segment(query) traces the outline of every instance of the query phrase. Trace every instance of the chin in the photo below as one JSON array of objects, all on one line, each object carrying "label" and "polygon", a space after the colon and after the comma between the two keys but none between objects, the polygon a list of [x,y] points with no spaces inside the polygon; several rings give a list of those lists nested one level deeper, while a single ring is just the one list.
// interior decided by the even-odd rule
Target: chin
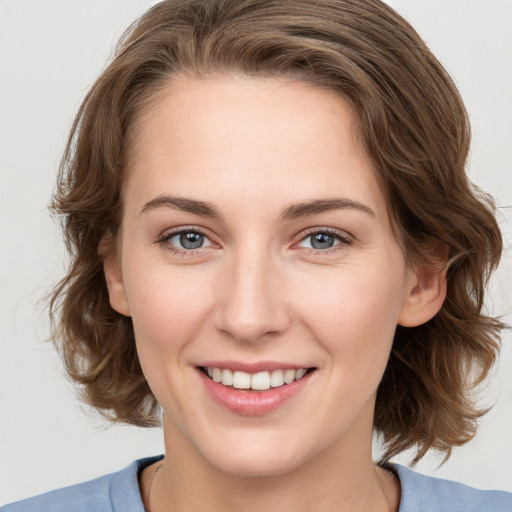
[{"label": "chin", "polygon": [[262,436],[255,442],[248,439],[243,441],[238,440],[223,444],[219,443],[213,447],[209,447],[203,452],[203,456],[217,469],[229,475],[243,477],[267,477],[287,474],[298,468],[310,455],[304,451],[304,443],[287,443],[280,440],[266,439]]},{"label": "chin", "polygon": [[300,465],[300,462],[282,456],[282,454],[272,457],[258,458],[242,456],[226,458],[222,460],[210,461],[213,464],[221,471],[232,476],[236,476],[244,478],[255,478],[274,477],[290,473]]}]

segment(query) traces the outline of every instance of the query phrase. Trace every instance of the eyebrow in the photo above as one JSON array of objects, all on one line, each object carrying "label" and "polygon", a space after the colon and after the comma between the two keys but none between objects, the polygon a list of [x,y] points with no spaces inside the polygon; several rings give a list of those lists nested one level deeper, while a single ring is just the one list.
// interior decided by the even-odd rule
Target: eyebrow
[{"label": "eyebrow", "polygon": [[141,211],[141,214],[154,209],[164,207],[170,208],[206,217],[217,218],[222,218],[219,212],[212,203],[188,198],[168,196],[169,195],[161,195],[145,204]]},{"label": "eyebrow", "polygon": [[[373,216],[375,213],[371,208],[364,204],[347,198],[332,198],[307,201],[291,205],[284,210],[280,216],[280,221],[291,220],[321,213],[338,209],[353,209],[361,211]],[[206,217],[222,219],[222,217],[219,211],[212,203],[188,198],[165,195],[161,195],[146,203],[142,209],[141,214],[157,208],[165,207],[182,211]]]},{"label": "eyebrow", "polygon": [[312,201],[300,203],[292,205],[285,209],[281,215],[281,220],[290,220],[334,210],[341,209],[353,209],[361,211],[373,216],[376,214],[371,208],[364,204],[347,198],[332,198],[330,199],[312,200]]}]

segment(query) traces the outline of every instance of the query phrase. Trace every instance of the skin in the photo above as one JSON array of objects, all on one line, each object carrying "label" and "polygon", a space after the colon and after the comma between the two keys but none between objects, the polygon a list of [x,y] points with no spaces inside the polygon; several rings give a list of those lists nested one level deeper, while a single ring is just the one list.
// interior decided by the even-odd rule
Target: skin
[{"label": "skin", "polygon": [[[118,312],[132,317],[139,356],[146,377],[163,410],[166,461],[154,480],[149,504],[146,494],[156,466],[146,468],[141,479],[141,491],[149,510],[272,510],[289,511],[398,510],[400,484],[387,472],[373,465],[371,447],[376,390],[385,369],[397,324],[409,326],[423,324],[438,312],[445,297],[445,282],[432,270],[409,267],[395,238],[384,199],[371,164],[359,143],[354,114],[346,101],[332,92],[282,78],[219,77],[201,80],[183,76],[173,80],[154,107],[140,118],[130,171],[124,190],[124,215],[116,254],[107,238],[102,242],[111,304]],[[272,413],[254,417],[239,415],[220,406],[207,395],[196,368],[202,361],[219,359],[241,361],[278,361],[316,369],[301,392]],[[343,207],[283,220],[282,213],[293,204],[336,198],[345,198],[368,208]],[[221,217],[200,215],[153,202],[165,195],[209,202]],[[175,232],[184,229],[205,233],[203,246],[194,250],[183,249]],[[333,248],[313,248],[311,235],[328,230],[333,238]]]}]

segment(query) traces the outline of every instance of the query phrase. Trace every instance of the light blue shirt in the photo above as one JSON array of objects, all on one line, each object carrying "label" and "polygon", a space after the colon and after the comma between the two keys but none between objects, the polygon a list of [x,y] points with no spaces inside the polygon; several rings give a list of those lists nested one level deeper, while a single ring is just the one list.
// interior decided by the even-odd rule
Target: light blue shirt
[{"label": "light blue shirt", "polygon": [[[163,457],[153,457],[136,461],[119,472],[107,475],[91,481],[64,488],[8,505],[2,508],[0,512],[144,512],[138,484],[138,474],[146,466],[161,459]],[[399,512],[512,512],[512,493],[500,491],[482,491],[451,481],[424,476],[403,466],[392,464],[401,482],[401,500]]]}]

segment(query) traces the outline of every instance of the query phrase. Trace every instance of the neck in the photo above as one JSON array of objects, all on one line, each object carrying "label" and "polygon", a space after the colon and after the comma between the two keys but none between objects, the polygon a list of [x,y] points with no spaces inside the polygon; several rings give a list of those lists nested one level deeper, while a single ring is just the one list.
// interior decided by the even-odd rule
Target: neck
[{"label": "neck", "polygon": [[[385,512],[398,509],[399,493],[397,483],[388,472],[374,466],[371,454],[371,432],[368,433],[369,441],[363,450],[354,448],[361,446],[360,439],[345,439],[341,446],[331,447],[283,474],[260,476],[242,476],[221,471],[204,458],[183,438],[178,430],[164,420],[166,456],[152,484],[149,503],[144,503],[149,512],[168,510],[188,512],[198,510],[212,512],[220,511],[267,512],[278,510],[282,512],[298,512],[316,510],[324,512],[373,511]],[[147,489],[155,469],[161,463],[157,463],[148,473],[142,487]]]}]

